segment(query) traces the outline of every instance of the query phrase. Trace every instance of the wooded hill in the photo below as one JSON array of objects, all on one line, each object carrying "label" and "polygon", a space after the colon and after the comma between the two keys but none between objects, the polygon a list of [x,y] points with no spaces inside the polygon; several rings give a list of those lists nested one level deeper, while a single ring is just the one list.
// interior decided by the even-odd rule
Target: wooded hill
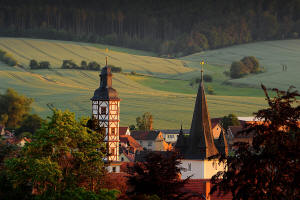
[{"label": "wooded hill", "polygon": [[84,1],[66,0],[0,0],[0,36],[20,36],[67,40],[95,42],[110,44],[132,48],[154,51],[162,55],[180,56],[203,50],[256,41],[293,38],[300,38],[300,0],[226,0],[191,0],[187,1],[181,0],[115,0],[111,1],[97,0]]}]

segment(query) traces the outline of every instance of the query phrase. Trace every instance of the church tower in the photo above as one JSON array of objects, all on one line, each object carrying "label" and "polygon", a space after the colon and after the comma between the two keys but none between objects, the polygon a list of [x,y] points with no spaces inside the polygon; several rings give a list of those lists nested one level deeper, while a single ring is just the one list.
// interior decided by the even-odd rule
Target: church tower
[{"label": "church tower", "polygon": [[119,160],[119,128],[120,116],[119,118],[120,110],[120,99],[116,90],[112,88],[112,75],[111,68],[107,66],[107,57],[106,60],[106,66],[102,70],[100,76],[100,87],[94,91],[94,95],[91,99],[92,103],[92,116],[99,120],[100,127],[104,127],[106,135],[105,140],[107,144],[108,151],[109,155],[105,160],[112,164],[108,167],[108,171],[118,172],[117,171],[116,167],[112,167],[113,163],[117,163]]}]

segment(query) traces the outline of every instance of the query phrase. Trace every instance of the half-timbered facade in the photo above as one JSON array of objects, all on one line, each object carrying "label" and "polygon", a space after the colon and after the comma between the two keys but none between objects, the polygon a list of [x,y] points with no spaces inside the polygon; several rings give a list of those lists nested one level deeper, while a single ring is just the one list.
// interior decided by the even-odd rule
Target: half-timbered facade
[{"label": "half-timbered facade", "polygon": [[[106,131],[105,143],[107,143],[108,153],[108,157],[105,159],[110,162],[119,162],[119,128],[120,116],[119,118],[120,110],[120,100],[116,90],[112,88],[112,76],[111,69],[106,66],[102,70],[100,77],[100,87],[94,91],[94,96],[91,98],[92,102],[92,111],[93,117],[99,120],[100,127],[104,127]],[[111,170],[114,171],[116,170]]]}]

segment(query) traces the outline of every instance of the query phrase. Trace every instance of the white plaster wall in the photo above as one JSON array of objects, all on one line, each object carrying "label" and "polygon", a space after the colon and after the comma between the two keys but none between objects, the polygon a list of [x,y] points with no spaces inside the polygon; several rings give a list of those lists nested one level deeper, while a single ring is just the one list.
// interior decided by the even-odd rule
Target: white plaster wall
[{"label": "white plaster wall", "polygon": [[[223,171],[224,167],[224,166],[222,163],[220,166],[217,160],[187,160],[183,159],[185,160],[181,160],[182,164],[181,163],[181,167],[186,168],[181,170],[182,178],[183,179],[187,178],[189,176],[194,175],[190,178],[193,179],[209,179],[218,172],[221,171]],[[189,171],[189,163],[191,166],[191,171]]]},{"label": "white plaster wall", "polygon": [[119,165],[113,166],[109,165],[111,166],[107,166],[107,170],[109,173],[113,172],[113,168],[114,166],[116,170],[115,173],[120,173],[120,166]]},{"label": "white plaster wall", "polygon": [[[204,162],[201,160],[181,160],[182,163],[180,167],[182,167],[181,171],[182,179],[184,179],[190,176],[192,176],[191,179],[203,179],[204,175]],[[191,166],[191,170],[189,170],[189,163]]]}]

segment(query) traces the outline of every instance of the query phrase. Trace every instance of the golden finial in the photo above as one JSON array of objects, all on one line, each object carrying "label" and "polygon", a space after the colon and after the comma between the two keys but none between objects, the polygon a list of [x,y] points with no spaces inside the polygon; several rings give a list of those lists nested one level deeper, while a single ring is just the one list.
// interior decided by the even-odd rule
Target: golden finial
[{"label": "golden finial", "polygon": [[201,82],[203,79],[203,70],[204,72],[203,68],[204,64],[206,64],[203,59],[200,63],[201,67]]}]

